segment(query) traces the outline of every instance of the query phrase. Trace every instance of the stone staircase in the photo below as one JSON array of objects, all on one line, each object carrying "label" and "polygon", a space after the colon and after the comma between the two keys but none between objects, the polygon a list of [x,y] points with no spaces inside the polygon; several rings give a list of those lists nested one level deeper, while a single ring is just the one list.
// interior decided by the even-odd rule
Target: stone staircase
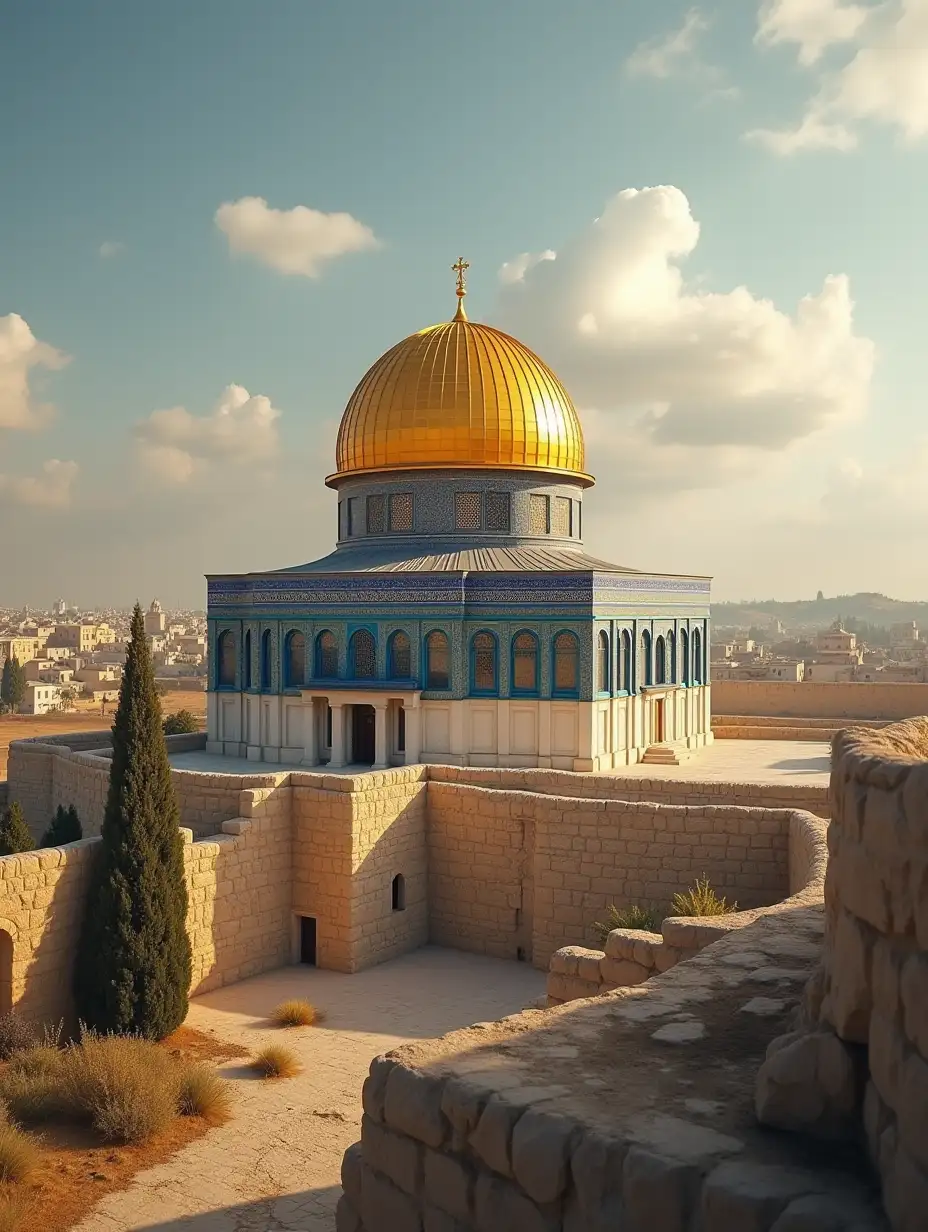
[{"label": "stone staircase", "polygon": [[681,765],[686,759],[687,755],[685,751],[666,744],[653,744],[648,746],[641,760],[642,764],[665,765]]}]

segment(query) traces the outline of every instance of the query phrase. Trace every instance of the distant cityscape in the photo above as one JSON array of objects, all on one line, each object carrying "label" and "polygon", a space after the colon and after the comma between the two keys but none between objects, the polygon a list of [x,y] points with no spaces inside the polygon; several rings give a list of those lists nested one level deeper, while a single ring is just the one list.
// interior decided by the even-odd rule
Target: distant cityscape
[{"label": "distant cityscape", "polygon": [[[58,599],[49,610],[0,608],[0,667],[9,659],[19,665],[25,677],[24,695],[17,707],[19,713],[37,715],[98,707],[103,715],[117,702],[126,654],[131,609],[81,609],[70,606],[65,599]],[[206,617],[203,611],[189,610],[167,611],[154,599],[145,613],[145,629],[157,679],[166,689],[203,690],[206,686]]]}]

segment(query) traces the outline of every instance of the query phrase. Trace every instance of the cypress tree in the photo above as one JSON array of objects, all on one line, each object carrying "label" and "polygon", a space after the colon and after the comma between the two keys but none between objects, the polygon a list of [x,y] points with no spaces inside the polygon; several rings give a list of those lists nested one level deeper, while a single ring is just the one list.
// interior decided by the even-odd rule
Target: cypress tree
[{"label": "cypress tree", "polygon": [[82,826],[76,810],[72,803],[66,811],[63,806],[59,804],[54,818],[43,835],[40,846],[44,848],[48,847],[59,846],[76,841],[82,838]]},{"label": "cypress tree", "polygon": [[16,657],[8,660],[10,664],[9,681],[9,696],[6,700],[13,711],[17,711],[25,698],[27,687],[27,682],[24,667],[20,665]]},{"label": "cypress tree", "polygon": [[4,661],[2,672],[0,676],[0,710],[1,711],[12,706],[12,662],[11,658],[8,654]]},{"label": "cypress tree", "polygon": [[0,856],[10,855],[30,851],[35,848],[35,843],[31,833],[25,821],[21,806],[18,802],[12,802],[0,818]]},{"label": "cypress tree", "polygon": [[191,974],[191,953],[186,927],[187,897],[179,816],[161,723],[161,713],[141,607],[136,603],[113,731],[113,749],[108,796],[101,833],[102,849],[96,862],[75,971],[75,995],[79,1016],[86,1025],[100,1032],[137,1033],[149,1039],[161,1039],[180,1025],[186,1015]]}]

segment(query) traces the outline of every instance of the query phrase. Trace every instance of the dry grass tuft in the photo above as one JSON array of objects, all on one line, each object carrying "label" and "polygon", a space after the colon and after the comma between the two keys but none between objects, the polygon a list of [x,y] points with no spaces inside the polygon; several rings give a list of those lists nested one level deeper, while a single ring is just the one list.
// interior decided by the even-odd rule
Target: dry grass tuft
[{"label": "dry grass tuft", "polygon": [[273,1021],[279,1026],[284,1027],[311,1026],[323,1020],[323,1015],[309,1001],[298,999],[290,999],[279,1004],[274,1010],[272,1016]]},{"label": "dry grass tuft", "polygon": [[21,1130],[10,1124],[0,1125],[0,1181],[9,1183],[22,1182],[31,1176],[39,1164],[40,1152],[36,1142]]},{"label": "dry grass tuft", "polygon": [[705,875],[702,879],[697,878],[694,886],[688,891],[674,895],[671,904],[671,912],[674,916],[695,917],[713,917],[733,913],[738,910],[737,903],[729,904],[725,898],[718,896],[710,884],[708,879]]},{"label": "dry grass tuft", "polygon": [[178,1108],[182,1116],[199,1116],[212,1125],[222,1124],[229,1120],[232,1114],[232,1105],[228,1083],[211,1067],[202,1063],[189,1065],[181,1074]]},{"label": "dry grass tuft", "polygon": [[85,1031],[80,1044],[65,1050],[65,1085],[73,1107],[81,1111],[106,1141],[116,1143],[141,1143],[164,1130],[177,1113],[180,1075],[176,1066],[165,1052],[150,1042],[135,1037],[101,1036]]},{"label": "dry grass tuft", "polygon": [[53,1047],[39,1045],[14,1055],[0,1079],[0,1097],[14,1120],[27,1124],[32,1124],[48,1120],[57,1116],[66,1117],[73,1112],[65,1078],[65,1052]]},{"label": "dry grass tuft", "polygon": [[0,1232],[18,1232],[28,1216],[32,1213],[35,1203],[34,1196],[14,1189],[0,1195]]},{"label": "dry grass tuft", "polygon": [[621,909],[613,903],[608,909],[605,920],[593,922],[593,929],[602,945],[613,929],[629,929],[642,930],[654,933],[659,932],[663,914],[657,907],[646,907],[639,904],[631,904]]},{"label": "dry grass tuft", "polygon": [[287,1078],[296,1076],[302,1070],[302,1066],[296,1054],[283,1046],[271,1044],[267,1046],[255,1055],[250,1066],[266,1078]]}]

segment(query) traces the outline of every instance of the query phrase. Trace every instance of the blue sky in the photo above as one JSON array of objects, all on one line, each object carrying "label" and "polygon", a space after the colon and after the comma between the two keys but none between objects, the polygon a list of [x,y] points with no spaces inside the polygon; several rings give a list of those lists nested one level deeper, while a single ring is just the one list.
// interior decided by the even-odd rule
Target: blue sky
[{"label": "blue sky", "polygon": [[[713,5],[596,0],[472,0],[468,5],[374,0],[197,0],[197,4],[10,0],[1,37],[0,322],[16,313],[48,351],[0,342],[0,521],[8,526],[0,602],[127,602],[157,593],[165,603],[202,602],[204,571],[277,567],[322,555],[334,537],[334,496],[323,488],[341,408],[368,365],[395,340],[453,311],[452,260],[462,251],[470,261],[468,312],[519,334],[558,370],[582,410],[597,487],[587,499],[589,546],[634,567],[712,573],[718,598],[873,589],[924,598],[928,576],[920,541],[928,500],[923,490],[925,349],[922,338],[928,253],[922,237],[928,163],[928,52],[913,49],[912,31],[928,33],[928,0],[849,4],[834,0],[723,0]],[[270,210],[350,214],[351,251],[314,261],[299,238],[239,251],[215,219],[219,208],[260,197]],[[845,277],[850,321],[837,291],[802,324],[799,300],[822,295],[827,276]],[[503,263],[549,250],[558,255],[505,282]],[[231,438],[214,429],[218,404],[244,408]],[[576,333],[582,315],[599,322],[595,350]],[[668,185],[676,192],[618,199],[617,194]],[[282,251],[311,272],[281,273]],[[285,227],[287,215],[265,214],[270,229]],[[170,423],[151,414],[183,407]]]}]

